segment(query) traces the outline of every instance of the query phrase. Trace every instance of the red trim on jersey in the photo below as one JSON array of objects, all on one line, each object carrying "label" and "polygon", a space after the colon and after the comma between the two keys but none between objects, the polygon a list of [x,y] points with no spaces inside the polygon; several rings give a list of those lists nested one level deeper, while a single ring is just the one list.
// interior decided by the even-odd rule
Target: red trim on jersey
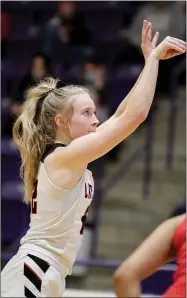
[{"label": "red trim on jersey", "polygon": [[30,270],[41,280],[41,277],[31,268],[28,264],[24,262],[24,265]]}]

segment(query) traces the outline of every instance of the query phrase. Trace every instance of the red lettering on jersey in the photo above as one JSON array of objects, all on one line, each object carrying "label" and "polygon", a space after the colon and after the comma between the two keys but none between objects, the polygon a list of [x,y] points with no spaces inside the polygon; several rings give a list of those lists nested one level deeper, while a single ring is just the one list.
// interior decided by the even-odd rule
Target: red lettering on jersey
[{"label": "red lettering on jersey", "polygon": [[88,207],[85,212],[85,213],[82,217],[81,219],[82,223],[82,228],[81,226],[80,234],[83,235],[83,231],[84,229],[87,216],[89,207]]},{"label": "red lettering on jersey", "polygon": [[[87,183],[85,183],[85,198],[90,199],[92,198],[92,191],[93,189],[91,184]],[[85,212],[81,219],[82,223],[82,228],[81,226],[80,234],[83,235],[83,231],[84,229],[87,216],[89,207],[88,207]]]},{"label": "red lettering on jersey", "polygon": [[85,198],[91,199],[92,195],[92,185],[88,184],[90,183],[86,184],[85,182]]},{"label": "red lettering on jersey", "polygon": [[36,180],[36,182],[34,184],[34,188],[32,197],[31,208],[31,214],[37,214],[37,192],[38,180]]}]

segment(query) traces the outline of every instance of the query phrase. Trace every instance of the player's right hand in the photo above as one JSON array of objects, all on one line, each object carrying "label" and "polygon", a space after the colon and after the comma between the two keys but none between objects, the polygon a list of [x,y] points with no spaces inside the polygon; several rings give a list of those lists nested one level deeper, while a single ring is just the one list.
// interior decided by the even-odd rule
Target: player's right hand
[{"label": "player's right hand", "polygon": [[146,20],[144,20],[143,23],[142,31],[141,46],[142,52],[144,56],[146,62],[151,53],[156,47],[158,40],[159,36],[159,32],[156,32],[152,40],[152,24]]},{"label": "player's right hand", "polygon": [[178,55],[185,53],[187,48],[187,44],[185,41],[175,38],[168,36],[152,51],[151,55],[157,56],[156,57],[160,60],[164,60],[169,59]]}]

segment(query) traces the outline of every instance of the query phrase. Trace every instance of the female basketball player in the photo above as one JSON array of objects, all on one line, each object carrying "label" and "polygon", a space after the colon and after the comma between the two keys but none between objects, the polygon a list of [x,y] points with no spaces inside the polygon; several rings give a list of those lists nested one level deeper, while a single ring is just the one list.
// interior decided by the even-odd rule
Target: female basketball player
[{"label": "female basketball player", "polygon": [[116,271],[114,275],[114,286],[117,297],[140,297],[141,293],[141,289],[140,282],[147,277],[156,272],[158,268],[176,258],[177,265],[177,269],[175,273],[173,283],[163,295],[163,297],[186,297],[186,215],[181,215],[168,220],[161,224],[130,257],[129,256]]},{"label": "female basketball player", "polygon": [[[58,81],[51,78],[42,82],[28,91],[26,102],[22,113],[15,123],[13,131],[13,137],[20,151],[22,159],[22,171],[25,188],[25,203],[31,203],[31,213],[30,228],[21,241],[21,246],[18,252],[5,267],[2,273],[1,283],[2,297],[62,297],[65,286],[65,277],[70,274],[82,238],[84,223],[93,195],[94,188],[92,175],[87,169],[88,163],[104,155],[126,138],[146,119],[154,96],[160,59],[167,59],[186,52],[186,43],[174,38],[168,37],[158,46],[147,50],[151,53],[147,60],[143,71],[133,89],[120,105],[115,114],[99,128],[94,104],[87,91],[83,87],[72,86],[60,87]],[[147,35],[151,25],[146,23],[144,30]]]}]

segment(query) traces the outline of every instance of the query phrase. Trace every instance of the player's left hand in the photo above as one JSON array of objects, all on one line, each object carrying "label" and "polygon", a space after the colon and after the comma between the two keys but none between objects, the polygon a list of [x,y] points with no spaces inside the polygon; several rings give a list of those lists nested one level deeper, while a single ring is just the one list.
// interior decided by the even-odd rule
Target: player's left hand
[{"label": "player's left hand", "polygon": [[151,53],[156,47],[158,40],[159,36],[159,32],[156,32],[152,40],[152,24],[146,20],[143,21],[142,33],[141,48],[144,56],[145,62]]}]

